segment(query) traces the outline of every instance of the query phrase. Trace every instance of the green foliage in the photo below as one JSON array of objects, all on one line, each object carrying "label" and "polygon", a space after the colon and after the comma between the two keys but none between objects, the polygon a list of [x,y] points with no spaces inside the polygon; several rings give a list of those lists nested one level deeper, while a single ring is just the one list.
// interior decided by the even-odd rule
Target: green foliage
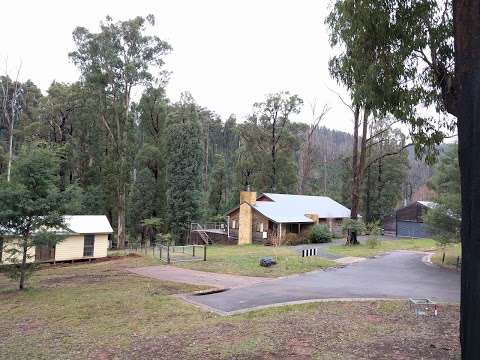
[{"label": "green foliage", "polygon": [[58,161],[54,153],[47,149],[33,146],[23,148],[18,159],[13,164],[11,182],[1,181],[0,188],[0,229],[3,233],[4,241],[3,257],[18,266],[10,267],[12,277],[20,279],[19,287],[23,290],[25,278],[34,270],[34,265],[27,262],[31,259],[28,250],[43,245],[51,246],[62,239],[53,234],[45,232],[45,228],[50,229],[61,229],[65,226],[62,214],[64,210],[64,205],[57,186],[58,180]]},{"label": "green foliage", "polygon": [[[443,128],[453,129],[455,122],[447,116],[442,116],[446,106],[441,94],[442,87],[446,87],[453,68],[453,30],[451,1],[441,2],[426,0],[415,1],[391,0],[386,1],[380,0],[359,1],[353,0],[336,0],[326,21],[329,27],[331,45],[339,51],[330,61],[330,71],[333,77],[349,89],[354,104],[382,114],[389,114],[405,123],[410,125],[410,133],[414,143],[417,155],[426,154],[427,161],[432,162],[436,154],[436,147],[444,138]],[[441,116],[425,117],[418,109],[429,105],[435,105]]]},{"label": "green foliage", "polygon": [[437,203],[434,208],[429,210],[424,217],[425,224],[427,229],[437,241],[443,244],[460,241],[461,206],[460,191],[460,174],[458,160],[458,146],[455,144],[450,144],[441,158],[436,167],[435,172],[430,184],[436,195],[435,199]]},{"label": "green foliage", "polygon": [[367,238],[366,244],[368,248],[373,249],[379,246],[380,243],[379,238],[380,234],[381,236],[381,231],[380,222],[378,219],[377,221],[371,222],[366,225],[366,231],[368,235],[368,240]]},{"label": "green foliage", "polygon": [[367,222],[383,219],[387,215],[392,213],[403,196],[402,188],[406,181],[408,170],[408,151],[404,150],[397,154],[382,158],[385,153],[394,153],[405,144],[405,136],[397,129],[393,130],[388,128],[388,120],[378,120],[374,125],[375,131],[379,136],[375,137],[375,143],[369,146],[367,154],[367,166],[364,177],[361,202],[362,212]]},{"label": "green foliage", "polygon": [[213,215],[220,215],[222,208],[222,200],[224,196],[225,183],[226,179],[225,162],[224,157],[220,155],[217,155],[215,166],[212,172],[212,179],[208,201],[209,208],[211,209]]},{"label": "green foliage", "polygon": [[293,246],[298,245],[305,244],[309,243],[309,239],[302,236],[298,234],[292,233],[288,233],[286,234],[285,245],[289,246]]},{"label": "green foliage", "polygon": [[342,232],[345,234],[354,232],[358,235],[359,235],[365,232],[365,225],[363,221],[358,219],[344,219],[342,223]]},{"label": "green foliage", "polygon": [[292,95],[288,92],[281,92],[274,94],[270,94],[264,102],[254,103],[254,113],[240,128],[240,134],[244,142],[242,149],[244,160],[240,173],[243,178],[248,169],[254,174],[254,188],[287,193],[295,192],[297,183],[297,169],[294,154],[299,148],[298,140],[293,135],[290,117],[294,114],[299,113],[303,102],[297,95]]},{"label": "green foliage", "polygon": [[331,242],[331,241],[333,237],[330,231],[329,230],[327,225],[323,224],[315,224],[312,228],[308,236],[310,242],[313,243],[324,243]]},{"label": "green foliage", "polygon": [[198,135],[200,130],[198,119],[198,113],[192,98],[188,95],[184,94],[181,101],[176,107],[169,124],[167,131],[167,152],[169,156],[167,163],[167,195],[168,219],[174,243],[178,243],[184,241],[191,222],[197,219],[199,212],[200,190],[200,167],[202,163],[202,157],[201,146]]},{"label": "green foliage", "polygon": [[175,245],[175,243],[170,233],[160,233],[156,235],[156,241],[160,244],[166,246]]}]

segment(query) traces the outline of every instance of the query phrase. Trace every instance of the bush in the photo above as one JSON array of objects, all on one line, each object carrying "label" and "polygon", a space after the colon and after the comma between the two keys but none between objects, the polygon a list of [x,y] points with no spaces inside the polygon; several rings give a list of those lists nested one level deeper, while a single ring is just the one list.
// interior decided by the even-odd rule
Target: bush
[{"label": "bush", "polygon": [[342,224],[342,231],[344,234],[348,234],[351,232],[356,232],[357,236],[362,235],[365,231],[365,226],[363,222],[363,221],[356,219],[358,220],[352,219],[345,219]]},{"label": "bush", "polygon": [[309,243],[309,241],[308,239],[303,237],[298,234],[292,233],[288,233],[286,234],[285,245],[291,246],[305,244]]},{"label": "bush", "polygon": [[172,237],[170,233],[160,233],[156,235],[156,240],[160,245],[169,246],[174,245],[174,243]]},{"label": "bush", "polygon": [[324,243],[331,242],[333,236],[332,235],[328,228],[325,224],[317,224],[312,227],[312,228],[309,235],[309,239],[311,243]]},{"label": "bush", "polygon": [[372,248],[370,249],[376,248],[380,243],[379,236],[381,233],[380,221],[376,221],[370,223],[366,225],[366,231],[368,234],[368,238],[366,242],[367,247]]}]

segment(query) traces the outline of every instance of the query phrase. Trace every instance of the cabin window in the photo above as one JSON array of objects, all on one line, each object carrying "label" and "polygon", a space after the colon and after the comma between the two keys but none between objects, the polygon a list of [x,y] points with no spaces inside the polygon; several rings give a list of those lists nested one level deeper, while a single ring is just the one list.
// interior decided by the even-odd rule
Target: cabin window
[{"label": "cabin window", "polygon": [[89,257],[93,256],[94,250],[94,242],[95,238],[93,234],[87,234],[85,235],[84,236],[84,243],[83,256],[89,256]]},{"label": "cabin window", "polygon": [[236,220],[233,220],[232,223],[232,228],[235,229],[236,227]]}]

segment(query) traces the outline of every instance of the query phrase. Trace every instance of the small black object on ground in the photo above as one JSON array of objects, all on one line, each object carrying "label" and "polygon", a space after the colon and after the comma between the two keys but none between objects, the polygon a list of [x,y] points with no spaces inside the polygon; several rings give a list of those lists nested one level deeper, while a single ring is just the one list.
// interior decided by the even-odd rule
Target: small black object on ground
[{"label": "small black object on ground", "polygon": [[276,264],[276,261],[269,257],[264,257],[260,259],[260,266],[265,267],[269,267]]}]

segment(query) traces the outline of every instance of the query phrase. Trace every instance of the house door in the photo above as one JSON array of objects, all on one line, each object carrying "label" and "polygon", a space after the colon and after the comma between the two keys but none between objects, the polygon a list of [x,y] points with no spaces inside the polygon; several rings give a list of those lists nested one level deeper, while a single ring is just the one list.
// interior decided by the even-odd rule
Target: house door
[{"label": "house door", "polygon": [[41,246],[36,246],[35,251],[35,261],[43,261],[54,260],[55,258],[55,247],[53,246],[54,247],[47,245],[39,245]]},{"label": "house door", "polygon": [[93,256],[94,252],[94,248],[95,236],[92,234],[87,234],[85,235],[84,236],[84,243],[83,256],[85,257],[89,257]]}]

